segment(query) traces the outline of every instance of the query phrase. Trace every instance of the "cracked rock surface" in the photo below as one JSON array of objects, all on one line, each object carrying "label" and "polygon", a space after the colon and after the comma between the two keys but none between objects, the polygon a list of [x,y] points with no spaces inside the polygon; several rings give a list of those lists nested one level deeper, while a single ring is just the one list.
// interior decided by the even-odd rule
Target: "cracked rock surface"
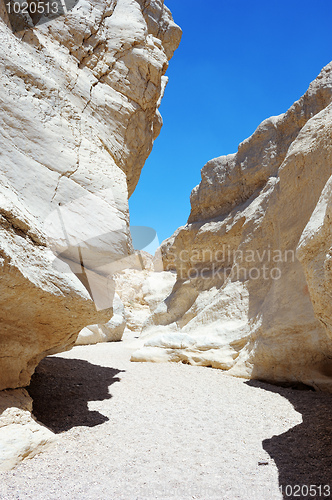
[{"label": "cracked rock surface", "polygon": [[128,198],[135,188],[145,161],[160,130],[162,122],[158,109],[167,81],[165,74],[169,60],[180,42],[181,31],[175,24],[169,11],[160,0],[96,0],[92,1],[80,0],[66,17],[60,17],[33,29],[13,33],[2,5],[0,14],[0,176],[0,389],[22,387],[27,385],[36,365],[46,355],[68,349],[73,345],[80,330],[87,325],[107,323],[111,315],[113,291],[108,277],[114,270],[114,261],[121,269],[132,250],[129,229]]}]

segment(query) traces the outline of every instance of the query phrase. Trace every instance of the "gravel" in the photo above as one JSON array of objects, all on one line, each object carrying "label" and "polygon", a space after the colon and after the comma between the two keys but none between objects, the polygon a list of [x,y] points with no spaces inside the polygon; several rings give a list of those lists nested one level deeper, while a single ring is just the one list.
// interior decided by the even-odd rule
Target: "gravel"
[{"label": "gravel", "polygon": [[[34,399],[34,413],[39,421],[57,433],[57,442],[48,450],[31,460],[27,460],[12,471],[0,474],[0,499],[58,500],[64,498],[76,500],[145,499],[225,499],[271,500],[285,498],[330,498],[328,485],[332,486],[332,430],[331,409],[332,395],[269,385],[261,382],[233,378],[219,370],[180,364],[131,363],[133,340],[128,334],[123,342],[74,347],[71,351],[47,358],[39,366],[28,391]],[[307,492],[305,486],[316,486]]]}]

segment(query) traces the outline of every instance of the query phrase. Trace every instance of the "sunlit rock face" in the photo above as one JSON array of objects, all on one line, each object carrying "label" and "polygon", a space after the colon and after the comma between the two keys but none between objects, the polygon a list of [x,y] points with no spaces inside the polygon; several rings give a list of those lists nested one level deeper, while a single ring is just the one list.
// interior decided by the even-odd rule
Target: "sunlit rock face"
[{"label": "sunlit rock face", "polygon": [[106,323],[111,318],[114,289],[110,276],[113,272],[126,266],[126,258],[132,251],[129,229],[128,198],[135,188],[145,161],[160,130],[162,122],[158,109],[167,81],[165,74],[169,60],[180,41],[181,31],[174,23],[170,13],[161,0],[97,0],[91,1],[81,0],[66,14],[28,30],[29,20],[21,31],[13,25],[2,5],[0,9],[0,145],[0,389],[26,386],[37,363],[48,354],[71,348],[79,332],[85,325]]},{"label": "sunlit rock face", "polygon": [[115,274],[113,278],[115,283],[115,294],[113,304],[113,315],[111,319],[107,324],[91,325],[83,329],[80,333],[76,341],[76,345],[83,345],[114,341],[118,341],[122,339],[124,333],[134,332],[139,334],[147,321],[156,308],[171,292],[176,280],[176,273],[163,271],[160,255],[154,258],[149,253],[142,251],[130,257],[138,261],[132,262],[126,268]]},{"label": "sunlit rock face", "polygon": [[285,114],[265,120],[250,138],[241,143],[237,153],[212,160],[202,169],[202,181],[193,191],[191,197],[192,210],[187,224],[179,229],[161,247],[165,269],[176,269],[178,278],[171,294],[152,314],[143,332],[146,337],[145,346],[134,354],[132,359],[138,361],[180,361],[224,369],[235,376],[278,381],[300,381],[323,389],[332,390],[332,365],[331,252],[332,245],[331,224],[332,128],[332,64],[328,64],[305,93]]},{"label": "sunlit rock face", "polygon": [[[318,203],[305,229],[302,234],[297,250],[297,256],[303,266],[314,310],[316,316],[325,327],[329,338],[332,339],[332,305],[331,301],[332,281],[332,177],[330,177],[321,195]],[[326,374],[332,376],[332,371],[329,363],[325,363]]]},{"label": "sunlit rock face", "polygon": [[76,345],[86,345],[107,342],[121,341],[126,325],[126,321],[124,305],[116,292],[113,301],[113,314],[111,319],[105,324],[100,324],[90,325],[82,329],[76,340]]},{"label": "sunlit rock face", "polygon": [[55,442],[55,435],[47,428],[35,421],[32,415],[32,399],[24,388],[14,390],[0,391],[0,472],[10,470],[25,458],[31,458],[45,449]]}]

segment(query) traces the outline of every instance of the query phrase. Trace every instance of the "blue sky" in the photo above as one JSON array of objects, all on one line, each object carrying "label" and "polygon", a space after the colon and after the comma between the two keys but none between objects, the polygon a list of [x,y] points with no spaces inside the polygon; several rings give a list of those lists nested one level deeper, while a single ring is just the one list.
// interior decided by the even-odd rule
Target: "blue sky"
[{"label": "blue sky", "polygon": [[164,126],[145,165],[138,185],[130,200],[131,225],[152,227],[156,230],[160,242],[171,235],[180,226],[186,223],[190,210],[189,196],[192,188],[200,182],[200,170],[208,160],[221,155],[236,152],[239,143],[252,134],[261,121],[270,116],[285,112],[307,89],[310,83],[325,65],[332,60],[332,0],[264,0],[238,0],[165,0],[166,4],[172,12],[175,22],[181,26],[183,33],[182,41],[172,60],[167,74],[170,79],[160,110],[164,120]]}]

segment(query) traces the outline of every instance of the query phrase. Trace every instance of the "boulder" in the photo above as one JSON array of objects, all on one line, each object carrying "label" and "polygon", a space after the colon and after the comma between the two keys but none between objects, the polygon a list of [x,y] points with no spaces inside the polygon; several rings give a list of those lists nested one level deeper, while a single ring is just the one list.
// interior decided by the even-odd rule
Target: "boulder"
[{"label": "boulder", "polygon": [[15,390],[0,391],[0,471],[6,471],[11,469],[21,461],[26,458],[31,458],[48,447],[55,442],[55,435],[49,429],[35,421],[31,414],[32,410],[32,400],[26,390],[21,389]]}]

